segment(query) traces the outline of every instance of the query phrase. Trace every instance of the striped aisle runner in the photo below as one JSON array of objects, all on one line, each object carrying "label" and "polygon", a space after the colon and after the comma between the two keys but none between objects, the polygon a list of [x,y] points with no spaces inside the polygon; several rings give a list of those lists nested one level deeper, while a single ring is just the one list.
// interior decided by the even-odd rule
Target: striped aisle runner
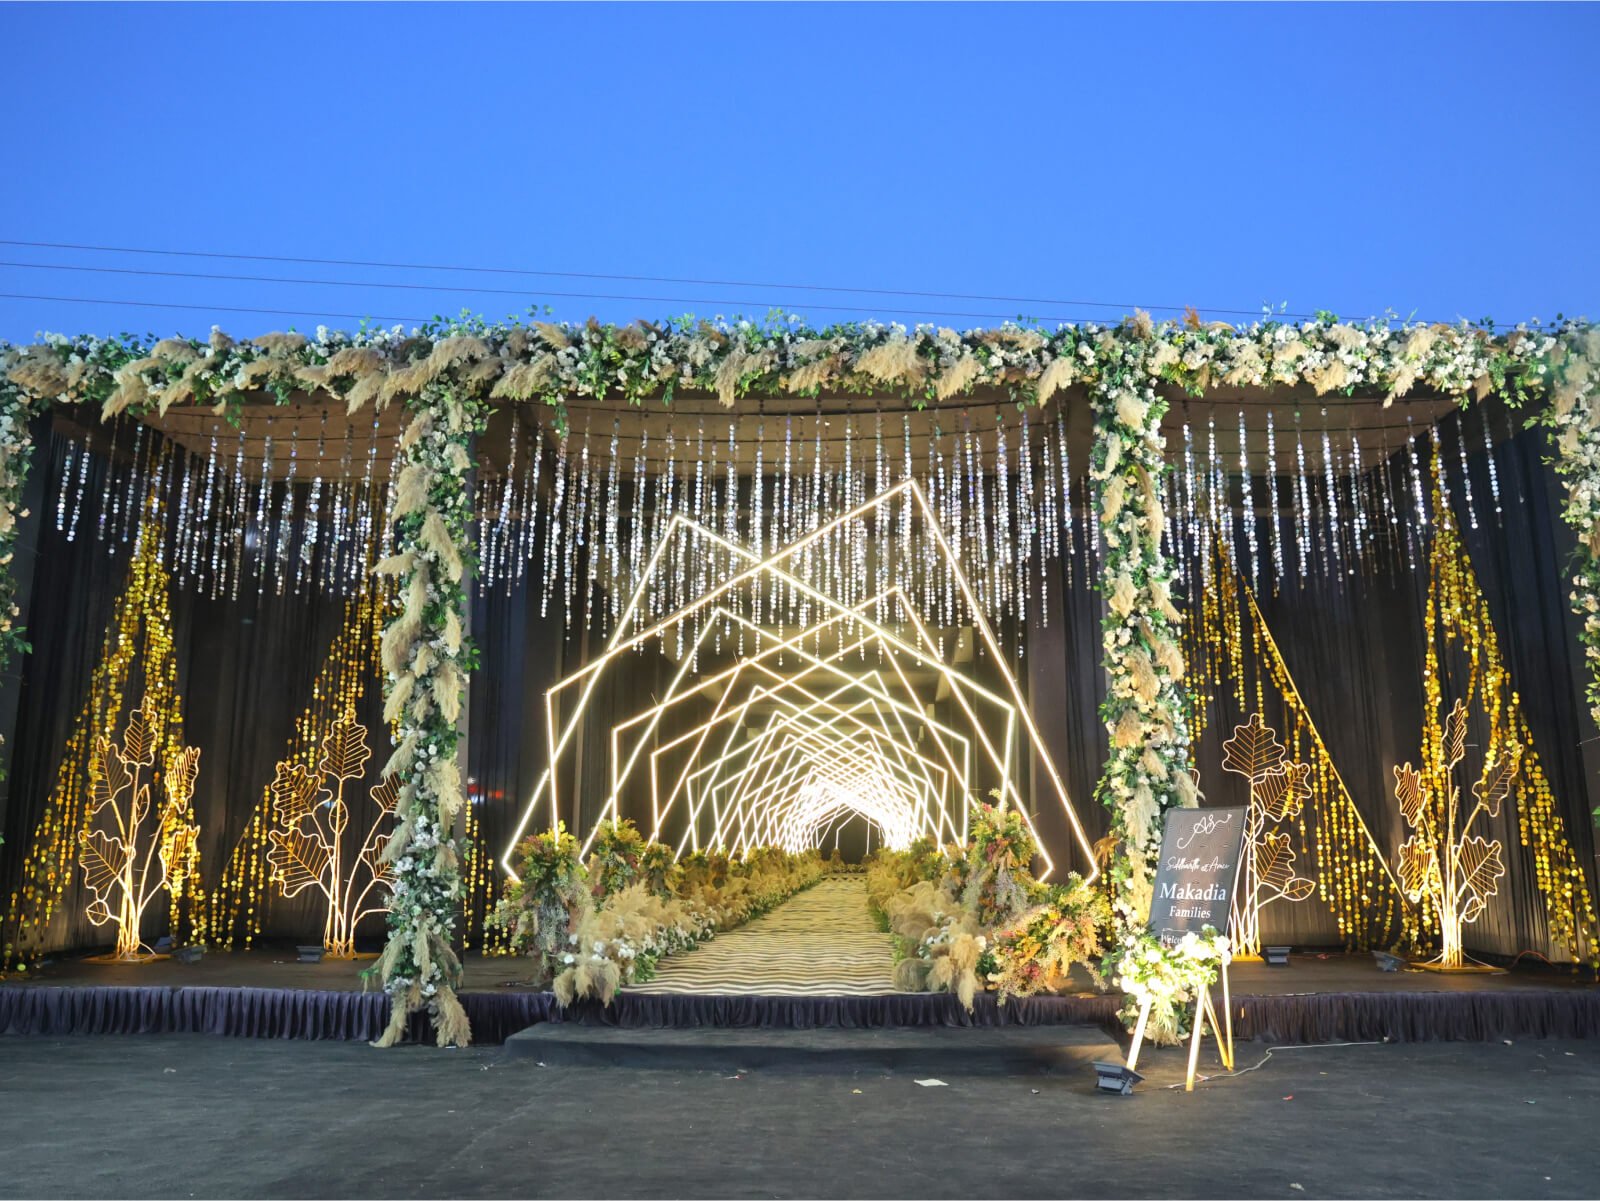
[{"label": "striped aisle runner", "polygon": [[760,918],[717,937],[693,951],[663,960],[653,981],[627,988],[631,993],[774,995],[879,995],[892,993],[893,955],[890,935],[877,931],[867,907],[864,879],[860,876],[827,877]]}]

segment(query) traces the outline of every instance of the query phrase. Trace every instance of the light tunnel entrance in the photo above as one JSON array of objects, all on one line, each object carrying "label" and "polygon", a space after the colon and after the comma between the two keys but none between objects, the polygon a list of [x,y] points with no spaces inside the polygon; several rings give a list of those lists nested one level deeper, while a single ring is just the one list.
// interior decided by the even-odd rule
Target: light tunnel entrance
[{"label": "light tunnel entrance", "polygon": [[[976,801],[1018,810],[1033,831],[1032,814],[1048,804],[1066,819],[1067,845],[1040,846],[1043,877],[1055,870],[1057,857],[1092,875],[1093,858],[1086,835],[1005,657],[920,487],[909,480],[765,554],[679,515],[672,518],[600,653],[548,689],[543,707],[550,759],[513,838],[563,822],[589,847],[602,824],[625,818],[679,854],[713,848],[736,853],[767,846],[798,852],[842,840],[845,826],[861,831],[861,846],[903,847],[922,837],[938,844],[963,843]],[[937,601],[924,613],[910,598],[931,593]],[[905,584],[913,564],[919,588]]]}]

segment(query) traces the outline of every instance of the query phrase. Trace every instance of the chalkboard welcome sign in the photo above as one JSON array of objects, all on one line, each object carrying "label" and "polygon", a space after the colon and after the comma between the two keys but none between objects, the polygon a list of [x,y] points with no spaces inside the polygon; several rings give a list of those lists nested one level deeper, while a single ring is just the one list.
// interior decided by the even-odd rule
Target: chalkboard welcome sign
[{"label": "chalkboard welcome sign", "polygon": [[1207,925],[1225,933],[1228,925],[1243,838],[1246,807],[1228,808],[1180,808],[1167,811],[1165,818],[1160,860],[1154,884],[1149,930],[1165,942],[1175,942],[1190,932],[1200,933]]}]

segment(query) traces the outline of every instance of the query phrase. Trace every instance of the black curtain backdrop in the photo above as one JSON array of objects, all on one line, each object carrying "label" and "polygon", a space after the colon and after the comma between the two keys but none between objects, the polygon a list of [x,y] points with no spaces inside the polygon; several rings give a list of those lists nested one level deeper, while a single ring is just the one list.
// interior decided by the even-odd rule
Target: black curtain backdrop
[{"label": "black curtain backdrop", "polygon": [[[1541,430],[1504,440],[1495,451],[1503,513],[1495,516],[1482,449],[1470,456],[1478,529],[1471,529],[1460,488],[1454,421],[1441,430],[1458,518],[1570,840],[1593,877],[1595,846],[1590,814],[1600,740],[1582,700],[1586,672],[1566,598],[1573,535],[1559,520],[1560,491]],[[342,601],[258,593],[252,583],[235,599],[213,599],[179,587],[172,598],[187,739],[203,749],[197,795],[206,885],[212,888],[267,784],[342,617]],[[1261,595],[1262,611],[1361,814],[1390,858],[1405,835],[1392,794],[1394,764],[1417,758],[1422,718],[1422,617],[1427,575],[1421,565],[1364,576],[1291,582],[1278,596]],[[131,546],[105,546],[83,529],[72,543],[54,528],[62,445],[52,437],[38,462],[47,477],[29,624],[33,651],[21,664],[22,689],[0,859],[0,896],[10,899],[103,643],[114,600],[124,585]],[[497,861],[519,822],[548,757],[543,704],[545,689],[597,652],[605,637],[599,623],[567,625],[559,599],[541,615],[537,572],[519,584],[486,589],[473,598],[470,627],[482,659],[472,681],[466,765],[480,848]],[[1023,653],[1006,653],[1091,843],[1106,832],[1109,816],[1093,797],[1107,742],[1097,711],[1106,687],[1100,665],[1101,599],[1082,554],[1050,566],[1045,612],[1030,619]],[[580,834],[597,818],[604,796],[602,743],[613,721],[662,691],[676,665],[651,649],[622,657],[597,691],[580,757],[584,781],[564,781],[562,817]],[[1550,955],[1541,900],[1509,806],[1497,827],[1510,869],[1485,917],[1469,929],[1468,948],[1507,955],[1527,949]],[[1297,905],[1275,903],[1263,916],[1267,941],[1329,947],[1339,941],[1329,912],[1314,898]],[[1234,804],[1243,798],[1239,781],[1220,772],[1220,743],[1245,715],[1219,703],[1195,752],[1208,804]],[[1086,867],[1037,761],[1032,764],[1030,812],[1062,870]],[[268,901],[264,924],[267,937],[308,941],[320,931],[320,909],[306,896]],[[86,947],[107,941],[81,916],[85,899],[76,869],[48,938],[52,949]],[[388,754],[375,688],[363,713],[378,762]],[[628,794],[624,816],[647,817],[648,791]],[[686,711],[664,726],[664,737],[694,720]]]}]

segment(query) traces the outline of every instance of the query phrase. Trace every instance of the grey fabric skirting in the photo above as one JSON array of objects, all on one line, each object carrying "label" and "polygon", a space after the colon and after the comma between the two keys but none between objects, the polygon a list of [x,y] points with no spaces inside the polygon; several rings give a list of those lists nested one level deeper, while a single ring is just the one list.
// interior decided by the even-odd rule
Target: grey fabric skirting
[{"label": "grey fabric skirting", "polygon": [[[546,1020],[629,1027],[733,1027],[767,1029],[1038,1026],[1092,1024],[1115,1030],[1119,996],[1020,998],[1000,1006],[994,997],[980,996],[970,1014],[949,994],[811,997],[620,994],[609,1007],[587,1002],[559,1011],[550,993],[468,992],[461,995],[477,1044],[496,1044],[522,1029]],[[376,1038],[387,1022],[388,999],[380,993],[227,987],[62,987],[0,985],[0,1034],[37,1035],[182,1033],[261,1038],[368,1040]],[[1592,989],[1518,989],[1484,991],[1339,993],[1233,997],[1236,1037],[1284,1044],[1369,1040],[1414,1041],[1600,1037],[1600,993]],[[414,1015],[411,1037],[427,1039],[426,1015]]]}]

